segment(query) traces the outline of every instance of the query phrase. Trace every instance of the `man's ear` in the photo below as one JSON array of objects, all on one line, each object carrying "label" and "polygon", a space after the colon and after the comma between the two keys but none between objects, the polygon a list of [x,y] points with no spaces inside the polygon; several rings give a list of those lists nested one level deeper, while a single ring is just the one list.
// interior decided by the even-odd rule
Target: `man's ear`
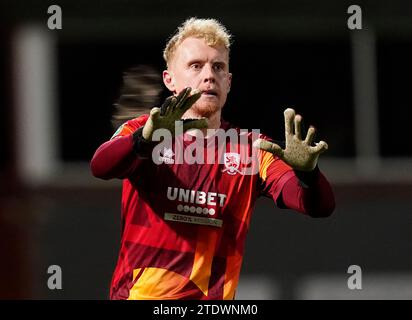
[{"label": "man's ear", "polygon": [[170,91],[174,93],[176,91],[172,74],[168,70],[164,70],[162,75],[163,77],[163,81],[165,85]]},{"label": "man's ear", "polygon": [[230,92],[232,79],[232,73],[229,73],[228,76],[228,92]]}]

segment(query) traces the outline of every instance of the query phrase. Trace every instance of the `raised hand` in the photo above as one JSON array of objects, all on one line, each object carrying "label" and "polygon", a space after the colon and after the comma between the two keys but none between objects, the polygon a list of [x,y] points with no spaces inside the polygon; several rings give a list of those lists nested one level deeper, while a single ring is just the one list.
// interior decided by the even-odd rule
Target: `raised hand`
[{"label": "raised hand", "polygon": [[254,146],[274,154],[284,161],[294,169],[302,171],[311,171],[316,167],[318,160],[320,154],[328,149],[328,145],[325,141],[321,141],[313,146],[311,145],[313,141],[315,133],[314,127],[310,127],[304,140],[302,140],[302,117],[299,115],[295,115],[295,111],[289,108],[284,111],[286,144],[285,149],[283,149],[275,143],[262,139],[258,139],[254,142]]},{"label": "raised hand", "polygon": [[196,119],[186,119],[182,120],[181,118],[186,111],[201,97],[201,91],[196,89],[192,91],[190,87],[181,90],[178,96],[174,96],[168,97],[160,108],[156,107],[150,110],[150,115],[143,129],[142,135],[145,140],[152,141],[153,132],[158,129],[168,129],[174,136],[175,130],[175,121],[183,120],[183,131],[196,128],[199,129],[208,127],[206,118]]}]

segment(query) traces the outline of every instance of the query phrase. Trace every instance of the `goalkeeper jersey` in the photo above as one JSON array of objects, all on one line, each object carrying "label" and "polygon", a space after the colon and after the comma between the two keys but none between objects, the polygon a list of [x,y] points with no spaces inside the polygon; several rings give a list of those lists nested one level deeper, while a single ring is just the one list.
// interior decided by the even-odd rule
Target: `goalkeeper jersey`
[{"label": "goalkeeper jersey", "polygon": [[[111,177],[123,178],[121,213],[122,226],[120,252],[112,280],[110,294],[111,299],[234,299],[243,258],[245,241],[256,199],[260,196],[272,197],[277,202],[285,183],[295,176],[293,169],[273,154],[260,150],[256,152],[256,161],[248,162],[252,153],[252,134],[233,127],[222,120],[221,129],[235,131],[240,142],[243,136],[244,145],[226,138],[223,143],[218,143],[216,135],[201,140],[201,147],[194,148],[195,139],[191,139],[188,133],[183,134],[184,139],[174,138],[170,147],[166,147],[151,158],[142,158],[134,153],[132,133],[144,125],[147,115],[123,123],[109,142],[100,147],[96,154],[106,153],[107,162],[115,162],[110,169],[114,173]],[[180,151],[195,153],[200,150],[209,157],[213,155],[214,163],[197,163],[189,164],[184,161],[179,161]],[[95,175],[99,176],[98,160],[93,158]],[[125,154],[120,162],[114,159],[120,152]],[[123,150],[114,151],[114,144],[122,145]]]}]

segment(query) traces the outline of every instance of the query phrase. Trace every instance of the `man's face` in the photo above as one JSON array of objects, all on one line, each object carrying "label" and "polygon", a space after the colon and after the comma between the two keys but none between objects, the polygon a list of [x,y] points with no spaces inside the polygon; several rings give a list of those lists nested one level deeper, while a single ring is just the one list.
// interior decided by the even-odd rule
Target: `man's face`
[{"label": "man's face", "polygon": [[169,69],[163,72],[163,80],[168,89],[174,93],[178,93],[185,88],[188,87],[201,90],[202,94],[198,101],[190,108],[201,116],[207,117],[219,110],[224,106],[230,87],[232,75],[229,72],[229,67],[228,62],[229,58],[227,49],[223,46],[212,47],[207,45],[203,39],[189,37],[184,40],[176,50],[172,60],[169,65]]}]

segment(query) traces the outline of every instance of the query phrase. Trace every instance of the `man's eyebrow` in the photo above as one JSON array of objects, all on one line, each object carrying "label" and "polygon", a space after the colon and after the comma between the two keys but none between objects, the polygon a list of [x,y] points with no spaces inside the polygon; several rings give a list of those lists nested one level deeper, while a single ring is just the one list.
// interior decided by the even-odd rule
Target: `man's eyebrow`
[{"label": "man's eyebrow", "polygon": [[203,63],[204,61],[200,59],[192,59],[188,61],[187,64],[190,65],[196,63]]},{"label": "man's eyebrow", "polygon": [[[188,64],[197,63],[204,63],[204,60],[202,59],[201,59],[196,58],[192,59],[187,62]],[[212,63],[215,64],[217,63],[226,65],[227,63],[223,60],[212,60]]]}]

